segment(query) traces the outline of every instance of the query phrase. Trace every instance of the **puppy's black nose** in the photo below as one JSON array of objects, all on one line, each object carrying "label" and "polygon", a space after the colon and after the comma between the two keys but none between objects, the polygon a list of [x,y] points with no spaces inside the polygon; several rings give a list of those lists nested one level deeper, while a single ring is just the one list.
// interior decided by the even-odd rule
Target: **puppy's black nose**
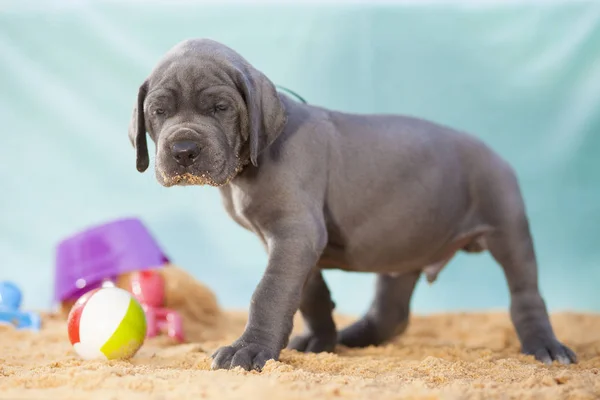
[{"label": "puppy's black nose", "polygon": [[173,143],[171,147],[171,154],[178,164],[186,167],[192,165],[199,155],[201,150],[199,146],[195,141],[184,140]]}]

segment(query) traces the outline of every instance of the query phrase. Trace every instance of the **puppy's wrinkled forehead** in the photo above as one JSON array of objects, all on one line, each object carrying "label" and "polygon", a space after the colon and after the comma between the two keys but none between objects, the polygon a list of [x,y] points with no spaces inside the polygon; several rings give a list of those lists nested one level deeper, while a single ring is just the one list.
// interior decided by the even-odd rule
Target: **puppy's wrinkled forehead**
[{"label": "puppy's wrinkled forehead", "polygon": [[198,91],[211,86],[224,85],[236,88],[238,83],[236,79],[241,72],[245,72],[247,66],[245,60],[232,50],[225,46],[209,40],[189,40],[175,47],[165,55],[152,72],[149,78],[149,92],[158,88],[166,88],[177,91],[183,95],[187,95],[189,91]]},{"label": "puppy's wrinkled forehead", "polygon": [[188,98],[202,90],[214,86],[228,86],[232,88],[236,88],[236,84],[232,76],[226,70],[211,60],[204,60],[195,58],[180,60],[174,60],[161,69],[155,72],[150,76],[148,95],[157,90],[168,90],[175,93],[184,98]]}]

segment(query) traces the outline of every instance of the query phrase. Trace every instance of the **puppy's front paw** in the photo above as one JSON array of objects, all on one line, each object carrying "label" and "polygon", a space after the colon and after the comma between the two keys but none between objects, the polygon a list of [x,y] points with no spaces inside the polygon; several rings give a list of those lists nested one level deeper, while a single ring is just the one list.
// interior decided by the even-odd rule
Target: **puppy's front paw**
[{"label": "puppy's front paw", "polygon": [[317,335],[311,332],[296,336],[291,340],[288,346],[289,349],[293,349],[302,352],[311,352],[315,353],[326,352],[333,352],[335,348],[337,340],[335,330],[332,335]]},{"label": "puppy's front paw", "polygon": [[231,369],[238,367],[248,371],[255,370],[260,372],[268,360],[277,360],[279,355],[278,353],[262,345],[257,344],[244,341],[238,341],[229,346],[221,347],[212,355],[213,361],[211,367],[212,370],[221,369]]},{"label": "puppy's front paw", "polygon": [[523,345],[522,351],[524,354],[533,355],[537,360],[549,365],[555,360],[562,364],[573,364],[577,362],[577,357],[573,351],[555,339],[550,339],[536,338],[525,341]]}]

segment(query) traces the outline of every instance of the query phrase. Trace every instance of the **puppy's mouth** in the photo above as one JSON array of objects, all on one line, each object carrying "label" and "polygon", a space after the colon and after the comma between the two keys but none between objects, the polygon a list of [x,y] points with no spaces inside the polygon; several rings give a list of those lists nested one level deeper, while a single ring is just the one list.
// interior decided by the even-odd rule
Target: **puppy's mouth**
[{"label": "puppy's mouth", "polygon": [[235,168],[227,168],[227,165],[223,165],[217,174],[189,172],[178,172],[168,175],[163,171],[159,172],[162,178],[162,183],[165,187],[178,186],[203,186],[208,185],[214,187],[221,187],[226,185],[241,172],[245,165],[239,158],[235,158],[237,162]]},{"label": "puppy's mouth", "polygon": [[200,186],[208,185],[218,187],[224,185],[217,182],[210,176],[206,174],[196,175],[188,172],[171,176],[167,176],[164,172],[161,173],[163,180],[164,186],[169,187],[178,185],[183,186],[195,185]]}]

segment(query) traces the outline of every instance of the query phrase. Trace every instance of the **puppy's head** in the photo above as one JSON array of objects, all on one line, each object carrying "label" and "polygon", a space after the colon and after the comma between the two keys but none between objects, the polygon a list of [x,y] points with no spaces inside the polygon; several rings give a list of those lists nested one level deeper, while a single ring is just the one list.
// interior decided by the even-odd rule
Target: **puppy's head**
[{"label": "puppy's head", "polygon": [[164,186],[203,184],[218,186],[226,185],[249,161],[257,167],[259,156],[280,134],[286,122],[286,113],[274,86],[266,77],[230,48],[208,39],[192,39],[179,43],[167,53],[140,87],[129,128],[129,137],[136,150],[136,163],[138,171],[143,172],[149,167],[149,159],[146,136],[147,132],[156,145],[155,166],[157,180]]}]

